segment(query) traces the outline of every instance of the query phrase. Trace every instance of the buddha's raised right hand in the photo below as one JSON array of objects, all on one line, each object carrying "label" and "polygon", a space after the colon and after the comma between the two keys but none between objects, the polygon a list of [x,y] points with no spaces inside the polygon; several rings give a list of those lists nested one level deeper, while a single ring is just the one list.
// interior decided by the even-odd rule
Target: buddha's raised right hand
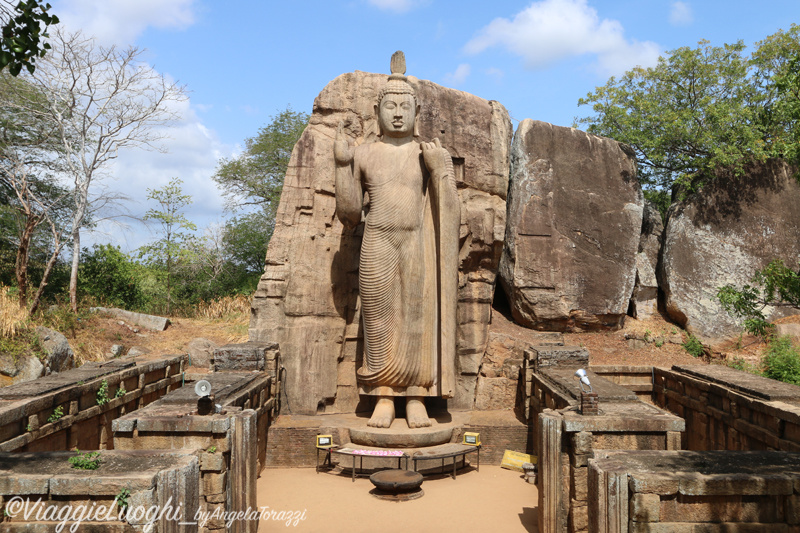
[{"label": "buddha's raised right hand", "polygon": [[336,162],[341,165],[345,165],[350,163],[353,161],[353,157],[354,152],[351,146],[347,135],[344,131],[344,121],[339,121],[334,142],[334,157]]}]

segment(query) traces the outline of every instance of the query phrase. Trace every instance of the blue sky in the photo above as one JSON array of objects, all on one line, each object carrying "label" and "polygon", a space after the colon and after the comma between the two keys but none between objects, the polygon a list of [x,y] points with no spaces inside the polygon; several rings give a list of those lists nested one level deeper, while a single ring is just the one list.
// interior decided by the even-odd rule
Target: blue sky
[{"label": "blue sky", "polygon": [[[408,74],[503,103],[515,123],[527,117],[569,127],[576,116],[586,116],[590,109],[577,107],[577,101],[600,84],[636,65],[651,66],[661,53],[705,39],[716,45],[743,40],[748,46],[800,20],[800,0],[538,0],[451,1],[433,0],[89,0],[51,0],[53,11],[68,29],[82,29],[103,44],[147,48],[144,58],[160,72],[188,86],[189,100],[180,108],[183,118],[170,128],[166,154],[139,150],[121,153],[105,185],[130,195],[129,212],[140,217],[147,210],[146,189],[163,187],[173,177],[180,177],[195,202],[187,214],[201,228],[224,220],[223,202],[211,178],[220,157],[229,157],[241,151],[244,139],[252,136],[278,112],[288,107],[310,114],[315,96],[337,75],[355,70],[388,73],[389,58],[396,49],[406,52]],[[147,228],[132,222],[128,229],[106,226],[85,241],[112,242],[130,250],[154,238]]]}]

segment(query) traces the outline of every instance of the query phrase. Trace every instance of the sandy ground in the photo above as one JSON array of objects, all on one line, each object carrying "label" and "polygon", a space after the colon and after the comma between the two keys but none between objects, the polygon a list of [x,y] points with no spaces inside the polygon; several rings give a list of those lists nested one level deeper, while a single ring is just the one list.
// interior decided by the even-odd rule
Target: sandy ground
[{"label": "sandy ground", "polygon": [[422,485],[424,494],[420,499],[404,502],[381,501],[368,493],[373,487],[368,478],[357,478],[353,483],[349,475],[322,472],[317,474],[313,468],[280,469],[263,469],[257,485],[259,507],[268,506],[270,510],[286,511],[285,516],[304,518],[292,521],[261,520],[259,533],[287,531],[333,533],[343,532],[352,533],[409,533],[488,531],[529,533],[536,532],[538,494],[536,486],[525,482],[520,473],[495,466],[481,465],[480,472],[471,467],[460,471],[455,481],[451,477],[427,476]]}]

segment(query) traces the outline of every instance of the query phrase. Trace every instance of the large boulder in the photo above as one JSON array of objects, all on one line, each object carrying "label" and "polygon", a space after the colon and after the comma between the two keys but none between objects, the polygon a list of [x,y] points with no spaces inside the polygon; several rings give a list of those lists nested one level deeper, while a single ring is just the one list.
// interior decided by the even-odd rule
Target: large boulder
[{"label": "large boulder", "polygon": [[526,119],[521,122],[515,134],[511,156],[511,184],[509,192],[506,239],[500,271],[501,281],[511,306],[513,317],[521,325],[542,330],[575,331],[619,328],[624,320],[634,285],[637,253],[642,225],[643,196],[637,180],[633,154],[624,146],[611,139],[599,137],[574,129]]},{"label": "large boulder", "polygon": [[[339,121],[343,121],[358,143],[375,141],[378,130],[373,110],[379,91],[387,81],[387,75],[356,72],[336,77],[316,98],[309,124],[292,152],[266,260],[266,268],[252,302],[250,340],[278,342],[285,371],[283,408],[292,413],[354,412],[360,401],[356,385],[356,368],[360,365],[363,351],[358,292],[358,264],[362,227],[346,230],[335,215],[333,141]],[[461,203],[460,256],[457,344],[457,390],[450,406],[469,409],[473,404],[479,367],[486,347],[496,275],[504,239],[511,123],[506,111],[501,104],[411,77],[421,109],[419,128],[421,140],[439,139],[452,156]]]},{"label": "large boulder", "polygon": [[36,331],[39,341],[41,347],[45,353],[45,357],[43,361],[45,375],[54,372],[59,372],[73,368],[74,364],[74,354],[66,337],[59,332],[43,326],[37,326]]},{"label": "large boulder", "polygon": [[[716,297],[718,288],[727,284],[740,287],[749,282],[755,273],[774,259],[782,259],[789,267],[797,268],[800,252],[800,189],[792,168],[778,160],[750,167],[743,177],[721,173],[700,192],[670,207],[665,233],[659,283],[665,294],[666,309],[670,317],[709,345],[737,335],[742,331],[742,324],[724,311]],[[779,318],[781,312],[767,308],[768,319]]]},{"label": "large boulder", "polygon": [[186,350],[190,358],[191,366],[205,368],[210,368],[213,358],[214,350],[220,346],[216,343],[204,338],[199,337],[191,340],[187,345]]}]

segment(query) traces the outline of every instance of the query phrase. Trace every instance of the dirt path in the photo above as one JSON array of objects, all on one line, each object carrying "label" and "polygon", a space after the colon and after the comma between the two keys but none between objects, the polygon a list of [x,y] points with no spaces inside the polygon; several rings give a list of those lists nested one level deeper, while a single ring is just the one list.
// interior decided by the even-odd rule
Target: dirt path
[{"label": "dirt path", "polygon": [[368,478],[357,478],[353,483],[350,477],[328,473],[315,473],[314,468],[290,469],[264,469],[258,481],[258,505],[277,512],[286,510],[285,516],[305,518],[296,522],[262,520],[258,533],[288,531],[323,533],[405,533],[414,532],[423,533],[476,532],[531,533],[536,532],[538,492],[535,486],[524,482],[520,473],[482,464],[479,472],[474,470],[462,471],[454,481],[451,477],[427,477],[421,486],[425,495],[416,500],[398,503],[379,500],[368,493],[373,487]]}]

